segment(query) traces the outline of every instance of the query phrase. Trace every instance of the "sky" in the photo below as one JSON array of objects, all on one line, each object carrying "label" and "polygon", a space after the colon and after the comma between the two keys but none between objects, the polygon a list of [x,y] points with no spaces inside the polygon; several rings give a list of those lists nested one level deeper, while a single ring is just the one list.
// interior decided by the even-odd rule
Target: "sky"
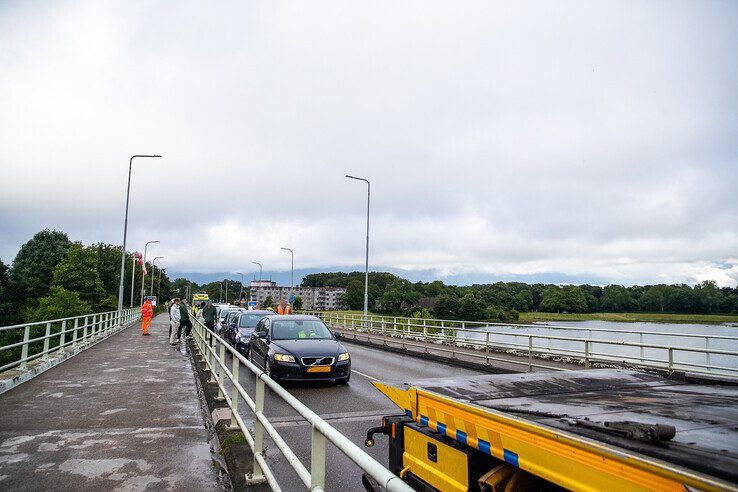
[{"label": "sky", "polygon": [[348,173],[371,179],[370,269],[401,272],[408,278],[461,283],[504,280],[638,284],[715,281],[722,286],[738,285],[738,3],[731,1],[345,2],[27,1],[4,0],[0,12],[0,259],[9,264],[22,244],[42,228],[62,230],[79,241],[121,244],[129,156],[162,153],[163,159],[135,159],[131,186],[128,250],[141,250],[147,240],[161,240],[149,250],[168,271],[206,275],[255,271],[254,260],[274,274],[290,270],[289,246],[295,251],[295,268],[302,272],[363,269],[366,226],[366,184],[344,178]]}]

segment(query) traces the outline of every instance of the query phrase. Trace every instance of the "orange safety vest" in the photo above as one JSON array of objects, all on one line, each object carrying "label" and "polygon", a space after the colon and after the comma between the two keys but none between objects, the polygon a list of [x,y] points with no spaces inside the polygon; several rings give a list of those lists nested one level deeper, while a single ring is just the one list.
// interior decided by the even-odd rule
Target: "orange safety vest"
[{"label": "orange safety vest", "polygon": [[142,317],[147,318],[149,318],[153,316],[153,309],[151,303],[147,300],[142,307]]},{"label": "orange safety vest", "polygon": [[281,315],[285,314],[284,311],[284,307],[280,304],[277,309],[277,314]]}]

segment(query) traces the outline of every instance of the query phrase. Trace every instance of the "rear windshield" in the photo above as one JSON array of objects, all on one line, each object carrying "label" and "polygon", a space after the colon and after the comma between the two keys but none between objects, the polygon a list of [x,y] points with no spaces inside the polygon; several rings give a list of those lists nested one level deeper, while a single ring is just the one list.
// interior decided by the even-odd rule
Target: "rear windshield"
[{"label": "rear windshield", "polygon": [[272,339],[277,340],[304,339],[333,339],[333,336],[323,322],[318,320],[281,320],[274,321],[272,329]]},{"label": "rear windshield", "polygon": [[264,317],[264,315],[252,314],[242,314],[239,324],[239,328],[254,328],[259,321]]}]

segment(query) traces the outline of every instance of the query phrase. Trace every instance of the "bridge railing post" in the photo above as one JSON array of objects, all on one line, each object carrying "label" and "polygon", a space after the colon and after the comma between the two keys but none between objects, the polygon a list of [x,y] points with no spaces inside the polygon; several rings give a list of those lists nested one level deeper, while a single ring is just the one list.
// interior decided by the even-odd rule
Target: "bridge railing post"
[{"label": "bridge railing post", "polygon": [[28,340],[30,339],[30,326],[26,325],[24,329],[24,335],[22,348],[21,353],[21,359],[20,368],[24,370],[27,366],[27,360],[26,360],[28,356],[29,346]]},{"label": "bridge railing post", "polygon": [[254,408],[255,417],[254,422],[254,447],[253,478],[259,477],[263,475],[262,469],[257,460],[256,455],[262,455],[264,450],[263,441],[263,437],[264,431],[263,426],[258,417],[261,413],[263,416],[265,396],[265,384],[257,374],[256,381]]},{"label": "bridge railing post", "polygon": [[326,462],[326,439],[313,425],[312,429],[311,448],[311,490],[324,490],[325,486]]},{"label": "bridge railing post", "polygon": [[65,353],[66,332],[67,320],[63,320],[61,326],[61,330],[59,340],[59,349],[60,353]]},{"label": "bridge railing post", "polygon": [[237,386],[238,386],[240,367],[240,363],[238,357],[232,357],[231,398],[231,418],[229,426],[229,430],[236,430],[238,427],[236,416],[238,412],[238,405],[240,397]]},{"label": "bridge railing post", "polygon": [[79,318],[75,318],[72,340],[73,340],[72,347],[75,348],[77,347],[78,330],[79,324]]},{"label": "bridge railing post", "polygon": [[532,360],[533,354],[533,336],[529,335],[528,336],[528,372],[532,372],[533,370]]},{"label": "bridge railing post", "polygon": [[43,351],[43,360],[47,360],[48,358],[49,348],[51,329],[51,323],[47,323],[46,326]]},{"label": "bridge railing post", "polygon": [[88,331],[89,321],[89,317],[85,315],[84,322],[83,332],[82,343],[83,345],[87,343]]},{"label": "bridge railing post", "polygon": [[584,353],[585,365],[585,369],[589,369],[590,367],[590,342],[589,340],[585,340],[585,348]]},{"label": "bridge railing post", "polygon": [[[224,343],[218,342],[220,348],[219,353],[218,373],[218,377],[223,384],[225,381],[224,375],[225,373],[225,368],[223,367],[225,364],[225,353],[226,351]],[[222,388],[222,384],[218,384],[218,394],[215,400],[218,401],[225,401],[225,397]]]},{"label": "bridge railing post", "polygon": [[490,345],[490,335],[489,331],[486,331],[485,344],[485,364],[489,365]]}]

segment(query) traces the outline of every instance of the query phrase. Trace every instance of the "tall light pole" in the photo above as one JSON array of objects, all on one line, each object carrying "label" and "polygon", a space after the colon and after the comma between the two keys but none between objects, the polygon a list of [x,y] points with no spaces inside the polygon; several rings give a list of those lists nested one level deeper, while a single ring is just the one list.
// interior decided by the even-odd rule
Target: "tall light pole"
[{"label": "tall light pole", "polygon": [[367,184],[367,218],[366,227],[367,231],[366,236],[366,249],[365,272],[365,281],[364,304],[364,320],[366,321],[368,314],[368,277],[369,231],[369,222],[370,200],[370,183],[367,179],[350,175],[345,175],[346,178],[363,181]]},{"label": "tall light pole", "polygon": [[262,269],[263,271],[262,265],[261,263],[252,261],[252,264],[255,264],[259,266],[259,282],[261,282],[262,278]]},{"label": "tall light pole", "polygon": [[240,284],[241,282],[241,288],[239,294],[239,303],[240,305],[241,298],[241,294],[244,290],[243,280],[244,274],[242,273],[236,272],[236,274],[240,275],[241,279]]},{"label": "tall light pole", "polygon": [[165,258],[162,256],[158,256],[153,259],[152,263],[151,282],[150,295],[154,296],[153,295],[154,291],[153,289],[153,285],[155,272],[155,263],[157,259],[161,259]]},{"label": "tall light pole", "polygon": [[141,294],[140,297],[141,307],[143,304],[144,291],[145,283],[145,277],[147,249],[149,244],[159,243],[161,241],[155,240],[146,242],[144,252],[142,268]]},{"label": "tall light pole", "polygon": [[122,311],[123,305],[124,277],[127,232],[128,214],[132,165],[133,159],[138,157],[155,158],[160,158],[162,155],[133,155],[129,161],[129,168],[126,201],[123,242],[121,250],[121,262],[120,277],[118,303],[118,312]]},{"label": "tall light pole", "polygon": [[294,286],[294,253],[292,249],[285,247],[281,247],[282,250],[289,251],[291,255],[291,288],[290,293],[293,294]]},{"label": "tall light pole", "polygon": [[157,297],[158,300],[160,298],[160,294],[161,276],[162,270],[160,267],[158,278]]},{"label": "tall light pole", "polygon": [[225,300],[226,304],[229,304],[228,299],[228,280],[226,277],[225,282]]}]

